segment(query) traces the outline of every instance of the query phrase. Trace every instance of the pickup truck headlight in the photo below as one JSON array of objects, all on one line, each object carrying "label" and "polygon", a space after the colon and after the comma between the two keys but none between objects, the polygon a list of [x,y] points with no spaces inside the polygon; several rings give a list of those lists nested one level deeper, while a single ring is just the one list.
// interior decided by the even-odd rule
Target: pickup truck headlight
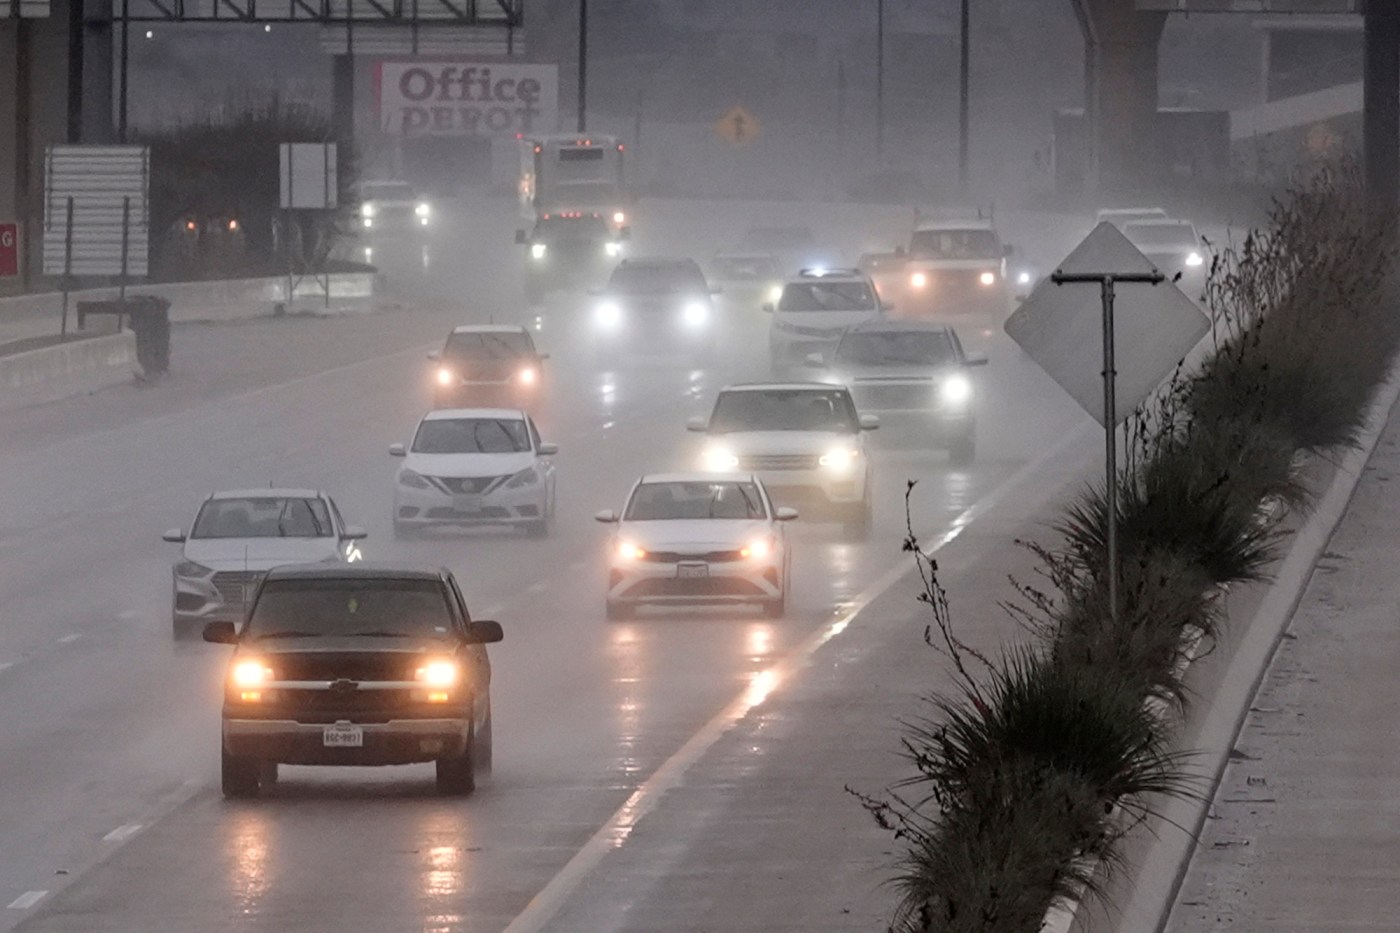
[{"label": "pickup truck headlight", "polygon": [[613,329],[620,325],[622,318],[621,307],[614,301],[604,301],[597,306],[594,317],[597,324],[606,329]]},{"label": "pickup truck headlight", "polygon": [[547,252],[547,246],[543,243],[533,243],[530,247],[530,254],[532,259],[538,260],[542,260],[545,256]]},{"label": "pickup truck headlight", "polygon": [[604,246],[605,254],[609,257],[616,257],[622,252],[622,246],[620,242],[614,241],[607,241]]},{"label": "pickup truck headlight", "polygon": [[910,277],[909,284],[916,289],[924,289],[928,284],[928,276],[922,272],[914,272]]},{"label": "pickup truck headlight", "polygon": [[431,208],[429,204],[425,202],[421,202],[415,206],[415,215],[420,218],[425,219],[429,218],[431,214]]},{"label": "pickup truck headlight", "polygon": [[709,316],[709,308],[701,301],[695,300],[687,303],[683,309],[683,320],[688,327],[695,328],[703,327],[707,323]]},{"label": "pickup truck headlight", "polygon": [[819,458],[819,463],[823,468],[836,473],[847,473],[851,472],[860,456],[859,449],[851,447],[838,447],[830,450]]},{"label": "pickup truck headlight", "polygon": [[737,469],[739,462],[738,457],[730,450],[721,446],[711,446],[704,450],[701,457],[703,468],[708,471],[719,472],[727,472]]},{"label": "pickup truck headlight", "polygon": [[461,675],[460,669],[456,662],[449,659],[432,659],[415,670],[415,680],[429,687],[444,688],[455,686],[459,682]]},{"label": "pickup truck headlight", "polygon": [[230,681],[233,686],[240,688],[255,688],[260,687],[272,681],[275,675],[272,669],[262,659],[244,659],[235,664],[230,673]]},{"label": "pickup truck headlight", "polygon": [[1204,260],[1200,253],[1193,251],[1186,256],[1185,263],[1188,267],[1198,267],[1202,265]]},{"label": "pickup truck headlight", "polygon": [[997,277],[995,273],[990,271],[985,271],[980,274],[979,279],[980,284],[985,287],[990,287],[996,283]]},{"label": "pickup truck headlight", "polygon": [[943,380],[940,389],[940,394],[944,403],[950,406],[960,406],[966,404],[972,395],[972,386],[967,377],[960,375],[952,375]]},{"label": "pickup truck headlight", "polygon": [[206,567],[193,561],[183,560],[174,565],[174,572],[176,576],[188,578],[202,578],[208,576],[213,572],[211,568]]}]

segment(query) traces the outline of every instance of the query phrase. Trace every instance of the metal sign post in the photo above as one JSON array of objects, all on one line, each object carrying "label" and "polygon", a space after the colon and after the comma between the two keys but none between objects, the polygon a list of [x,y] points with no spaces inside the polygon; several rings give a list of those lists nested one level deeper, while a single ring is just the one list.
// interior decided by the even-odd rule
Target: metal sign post
[{"label": "metal sign post", "polygon": [[1101,288],[1102,313],[1103,391],[1103,422],[1105,430],[1105,460],[1107,484],[1107,508],[1106,531],[1108,590],[1111,621],[1117,622],[1119,609],[1118,590],[1120,572],[1117,535],[1118,511],[1117,424],[1114,307],[1116,282],[1158,285],[1166,279],[1161,272],[1155,270],[1150,273],[1125,274],[1097,273],[1065,273],[1057,270],[1050,278],[1055,285],[1075,283],[1098,283]]},{"label": "metal sign post", "polygon": [[62,303],[61,336],[66,336],[69,304],[69,294],[71,286],[71,273],[72,267],[74,198],[70,195],[66,200],[66,215],[63,270],[62,279]]}]

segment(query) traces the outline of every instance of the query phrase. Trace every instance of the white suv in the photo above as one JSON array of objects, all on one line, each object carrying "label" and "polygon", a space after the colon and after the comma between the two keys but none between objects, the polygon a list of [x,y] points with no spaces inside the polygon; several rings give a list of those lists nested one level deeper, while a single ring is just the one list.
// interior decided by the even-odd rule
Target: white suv
[{"label": "white suv", "polygon": [[769,344],[772,368],[777,372],[802,366],[811,354],[829,354],[846,328],[881,315],[884,309],[869,277],[855,269],[807,269],[785,283],[778,304],[764,304],[764,310],[772,315]]},{"label": "white suv", "polygon": [[735,385],[721,390],[709,419],[693,419],[688,429],[707,435],[700,462],[704,470],[722,473],[738,471],[757,475],[775,497],[813,499],[838,511],[849,532],[860,534],[868,530],[872,512],[872,471],[863,435],[880,424],[876,416],[859,415],[848,388],[814,382]]}]

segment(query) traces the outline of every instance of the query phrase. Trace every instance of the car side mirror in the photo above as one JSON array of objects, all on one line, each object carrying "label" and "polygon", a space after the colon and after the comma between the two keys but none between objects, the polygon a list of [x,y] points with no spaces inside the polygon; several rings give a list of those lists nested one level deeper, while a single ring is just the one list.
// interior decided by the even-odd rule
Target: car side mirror
[{"label": "car side mirror", "polygon": [[596,522],[607,524],[612,524],[616,523],[620,520],[617,512],[613,510],[603,510],[595,513],[594,518]]},{"label": "car side mirror", "polygon": [[708,420],[701,417],[696,417],[688,420],[686,427],[688,431],[698,433],[704,433],[708,427]]},{"label": "car side mirror", "polygon": [[427,354],[427,359],[431,361],[440,361],[442,357],[441,351],[432,351]]},{"label": "car side mirror", "polygon": [[221,644],[236,644],[238,640],[235,623],[228,621],[213,621],[205,624],[202,633],[203,640],[210,643]]},{"label": "car side mirror", "polygon": [[972,358],[965,359],[963,365],[967,367],[978,367],[988,365],[988,357],[972,357]]},{"label": "car side mirror", "polygon": [[514,240],[516,244],[523,245],[528,244],[528,237],[525,230],[521,229],[516,229]]},{"label": "car side mirror", "polygon": [[764,303],[762,306],[762,311],[771,314],[775,312],[775,307],[773,303]]},{"label": "car side mirror", "polygon": [[183,543],[186,539],[186,535],[182,528],[175,528],[165,531],[162,535],[162,540],[171,543]]},{"label": "car side mirror", "polygon": [[880,420],[877,415],[869,414],[863,414],[859,416],[859,423],[861,431],[870,431],[877,430],[880,426]]},{"label": "car side mirror", "polygon": [[468,623],[463,639],[469,644],[486,644],[502,642],[504,635],[502,628],[499,622],[492,620],[475,620]]},{"label": "car side mirror", "polygon": [[389,455],[395,457],[406,457],[407,453],[405,445],[399,443],[389,446]]},{"label": "car side mirror", "polygon": [[363,540],[368,537],[368,533],[366,529],[360,526],[348,525],[343,530],[342,539],[349,541]]},{"label": "car side mirror", "polygon": [[800,516],[796,509],[789,507],[778,507],[775,512],[775,519],[780,522],[787,522],[795,520]]},{"label": "car side mirror", "polygon": [[542,456],[551,456],[556,455],[559,451],[559,445],[556,443],[546,443],[539,444],[538,450],[538,454]]},{"label": "car side mirror", "polygon": [[813,353],[807,355],[804,360],[804,366],[809,368],[818,369],[825,369],[827,365],[825,360],[821,353]]}]

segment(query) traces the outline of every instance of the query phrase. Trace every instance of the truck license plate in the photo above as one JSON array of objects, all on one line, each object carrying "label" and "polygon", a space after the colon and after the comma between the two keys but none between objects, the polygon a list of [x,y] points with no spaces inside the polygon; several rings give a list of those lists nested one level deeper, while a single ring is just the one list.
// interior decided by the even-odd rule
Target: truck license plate
[{"label": "truck license plate", "polygon": [[677,570],[677,577],[680,579],[699,579],[708,577],[708,565],[702,563],[698,564],[679,564]]},{"label": "truck license plate", "polygon": [[337,724],[325,726],[323,732],[323,746],[328,747],[358,748],[363,746],[363,729],[359,725]]}]

